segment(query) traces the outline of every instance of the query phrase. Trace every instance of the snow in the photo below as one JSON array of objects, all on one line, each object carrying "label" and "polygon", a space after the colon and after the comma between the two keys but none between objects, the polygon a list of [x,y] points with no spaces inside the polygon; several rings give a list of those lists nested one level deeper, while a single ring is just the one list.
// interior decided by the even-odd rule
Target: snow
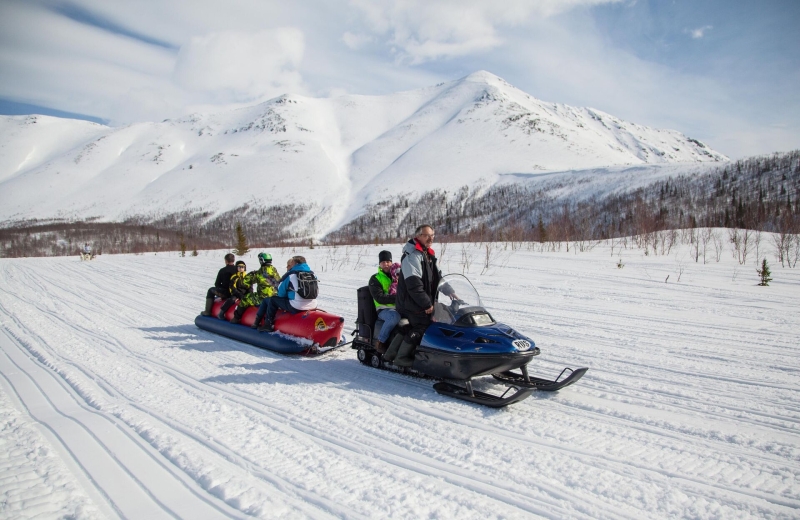
[{"label": "snow", "polygon": [[[797,518],[800,507],[800,388],[798,350],[800,271],[772,265],[774,282],[758,287],[754,255],[742,266],[725,250],[719,262],[694,262],[686,245],[659,255],[604,243],[587,252],[544,252],[526,245],[489,245],[489,268],[485,269],[486,245],[437,244],[444,271],[467,273],[495,317],[534,339],[543,352],[530,365],[533,374],[554,377],[565,366],[590,368],[581,381],[555,394],[538,394],[500,411],[439,396],[429,382],[360,365],[353,350],[346,347],[316,358],[281,356],[202,331],[192,324],[220,264],[223,250],[182,258],[175,253],[102,256],[89,263],[73,258],[0,259],[0,516],[6,518],[344,518]],[[277,261],[302,253],[320,276],[323,308],[346,317],[348,334],[355,319],[355,292],[373,272],[380,246],[270,250]],[[475,387],[496,393],[501,387],[485,377]],[[773,260],[766,239],[759,252]],[[399,256],[400,244],[384,246]]]},{"label": "snow", "polygon": [[427,88],[381,96],[351,95],[316,99],[290,93],[258,105],[212,114],[197,114],[181,119],[111,128],[91,123],[40,116],[0,117],[0,221],[61,218],[118,221],[131,216],[157,217],[182,211],[221,213],[247,204],[265,207],[288,203],[311,207],[302,224],[312,226],[311,235],[320,237],[357,217],[365,206],[405,193],[494,184],[506,173],[533,174],[614,167],[726,162],[726,157],[676,131],[654,129],[627,122],[596,110],[540,101],[484,70],[455,81]]}]

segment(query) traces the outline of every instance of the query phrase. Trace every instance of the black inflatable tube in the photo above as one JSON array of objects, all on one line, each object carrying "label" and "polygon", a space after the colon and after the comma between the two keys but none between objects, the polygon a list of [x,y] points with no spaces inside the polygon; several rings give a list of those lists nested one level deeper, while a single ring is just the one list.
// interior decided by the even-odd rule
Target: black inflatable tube
[{"label": "black inflatable tube", "polygon": [[195,318],[195,325],[199,328],[217,334],[261,348],[285,354],[297,354],[305,352],[311,348],[311,344],[303,344],[276,333],[261,332],[246,326],[236,324],[210,317],[200,315]]}]

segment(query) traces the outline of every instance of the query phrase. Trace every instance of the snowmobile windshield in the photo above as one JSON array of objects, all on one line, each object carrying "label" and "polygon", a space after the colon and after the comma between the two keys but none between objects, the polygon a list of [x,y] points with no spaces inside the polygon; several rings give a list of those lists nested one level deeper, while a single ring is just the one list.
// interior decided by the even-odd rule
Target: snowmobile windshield
[{"label": "snowmobile windshield", "polygon": [[480,326],[491,325],[495,323],[492,317],[484,308],[477,291],[464,275],[451,274],[443,277],[438,287],[438,296],[434,311],[434,321],[447,324],[455,324],[465,326]]}]

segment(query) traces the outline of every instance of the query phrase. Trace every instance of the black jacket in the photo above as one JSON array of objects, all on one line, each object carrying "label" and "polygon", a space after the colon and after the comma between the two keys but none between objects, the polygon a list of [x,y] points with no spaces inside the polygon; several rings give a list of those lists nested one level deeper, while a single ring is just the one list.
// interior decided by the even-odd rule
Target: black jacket
[{"label": "black jacket", "polygon": [[231,296],[229,288],[231,277],[239,271],[235,265],[227,265],[220,269],[216,278],[214,286],[217,290],[217,294],[222,298],[228,298]]},{"label": "black jacket", "polygon": [[438,286],[441,279],[441,273],[438,268],[436,257],[431,249],[425,250],[416,240],[412,239],[404,246],[401,261],[402,268],[398,281],[396,300],[397,309],[400,314],[406,316],[423,314],[426,309],[430,308],[436,300]]}]

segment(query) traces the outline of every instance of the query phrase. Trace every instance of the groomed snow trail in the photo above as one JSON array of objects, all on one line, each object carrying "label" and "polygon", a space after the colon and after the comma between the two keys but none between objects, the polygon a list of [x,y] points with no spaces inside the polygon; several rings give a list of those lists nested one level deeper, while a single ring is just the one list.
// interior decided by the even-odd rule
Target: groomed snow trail
[{"label": "groomed snow trail", "polygon": [[[71,258],[4,259],[0,261],[0,481],[0,517],[153,518],[665,518],[796,518],[800,513],[800,351],[800,271],[773,266],[774,283],[758,288],[754,265],[740,266],[726,251],[720,262],[695,263],[680,249],[667,256],[644,256],[640,250],[622,250],[623,270],[604,245],[585,253],[495,249],[490,270],[481,276],[483,249],[467,245],[472,280],[495,317],[534,339],[543,353],[530,364],[533,373],[553,377],[565,366],[591,368],[581,382],[555,394],[538,394],[503,410],[493,410],[438,396],[429,382],[365,367],[348,347],[318,358],[280,356],[199,330],[192,324],[224,252],[181,258],[173,253],[101,257],[90,263]],[[355,317],[355,292],[372,274],[380,247],[300,249],[322,280],[322,307],[346,317],[348,335]],[[445,273],[465,270],[461,245],[449,244],[442,260]],[[294,251],[270,250],[279,267]],[[497,391],[500,387],[487,378],[476,383],[479,389]],[[387,246],[399,259],[400,245]],[[244,259],[256,266],[255,251]]]}]

